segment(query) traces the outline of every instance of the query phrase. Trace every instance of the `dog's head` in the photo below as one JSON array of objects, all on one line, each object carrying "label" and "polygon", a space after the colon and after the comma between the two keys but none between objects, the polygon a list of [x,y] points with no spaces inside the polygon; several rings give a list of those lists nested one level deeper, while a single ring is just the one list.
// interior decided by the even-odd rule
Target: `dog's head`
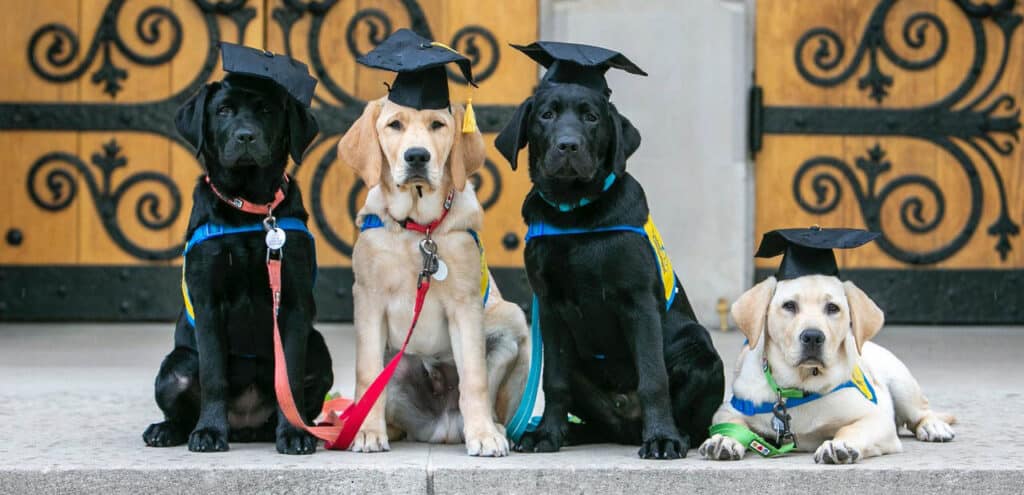
[{"label": "dog's head", "polygon": [[836,369],[836,376],[848,376],[849,356],[860,351],[865,343],[879,332],[884,322],[884,313],[864,292],[851,282],[842,282],[834,276],[809,275],[779,282],[773,277],[768,278],[746,292],[732,305],[731,314],[747,338],[752,350],[763,337],[765,355],[774,370],[795,377],[821,373],[827,374]]},{"label": "dog's head", "polygon": [[625,170],[625,161],[638,149],[641,139],[639,133],[627,118],[620,114],[604,93],[576,84],[546,83],[518,107],[512,118],[494,141],[499,150],[515,170],[519,150],[529,144],[529,168],[531,179],[546,195],[558,197],[560,193],[588,193],[599,192],[605,178],[611,173],[621,176]]},{"label": "dog's head", "polygon": [[257,169],[280,168],[282,174],[289,154],[297,164],[318,132],[318,124],[306,108],[288,96],[286,92],[271,81],[253,77],[230,75],[224,81],[209,83],[180,107],[175,118],[176,129],[196,150],[197,154],[202,156],[209,173],[215,174],[223,170],[229,172]]},{"label": "dog's head", "polygon": [[484,142],[479,130],[465,134],[461,128],[464,112],[463,107],[453,104],[450,109],[425,109],[419,110],[394,103],[385,97],[368,103],[362,114],[341,139],[338,144],[338,156],[354,169],[369,188],[383,182],[389,189],[408,190],[413,186],[425,187],[429,190],[437,190],[448,185],[462,192],[469,176],[482,166],[485,158]]}]

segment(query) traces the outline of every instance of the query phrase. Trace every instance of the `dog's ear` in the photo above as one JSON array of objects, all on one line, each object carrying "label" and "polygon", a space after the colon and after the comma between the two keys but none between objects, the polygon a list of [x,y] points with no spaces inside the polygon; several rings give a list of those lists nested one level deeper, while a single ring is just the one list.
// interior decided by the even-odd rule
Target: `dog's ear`
[{"label": "dog's ear", "polygon": [[614,132],[611,156],[614,160],[613,167],[613,171],[620,177],[624,174],[626,161],[639,147],[641,141],[641,137],[639,132],[625,116],[619,113],[613,104],[609,103],[611,110]]},{"label": "dog's ear", "polygon": [[175,125],[178,132],[195,150],[196,157],[201,153],[204,139],[205,109],[209,96],[215,93],[220,87],[220,82],[213,82],[203,86],[177,110],[175,117]]},{"label": "dog's ear", "polygon": [[455,124],[453,144],[448,157],[448,166],[451,176],[453,187],[460,192],[464,190],[467,178],[479,169],[483,165],[485,158],[485,143],[478,128],[469,133],[462,132],[462,124],[465,111],[461,105],[452,105],[452,112]]},{"label": "dog's ear", "polygon": [[362,114],[353,124],[338,142],[337,149],[338,157],[352,168],[369,188],[376,186],[380,181],[384,158],[376,128],[376,122],[379,117],[383,104],[383,99],[378,99],[367,103]]},{"label": "dog's ear", "polygon": [[754,350],[764,329],[769,305],[777,283],[776,279],[772,276],[759,283],[747,291],[736,301],[731,305],[731,315],[741,331],[747,337],[749,348]]},{"label": "dog's ear", "polygon": [[289,152],[293,160],[296,164],[301,163],[305,151],[310,144],[319,132],[319,127],[315,118],[310,110],[294,101],[289,97],[286,106],[289,143]]},{"label": "dog's ear", "polygon": [[516,110],[511,118],[499,133],[495,139],[495,145],[497,149],[508,162],[513,170],[517,170],[517,159],[519,150],[526,146],[528,140],[527,131],[529,122],[528,119],[532,111],[533,103],[532,95],[522,102]]},{"label": "dog's ear", "polygon": [[862,290],[850,281],[843,282],[845,293],[850,310],[851,324],[859,354],[862,350],[864,343],[874,337],[881,329],[884,324],[884,313]]}]

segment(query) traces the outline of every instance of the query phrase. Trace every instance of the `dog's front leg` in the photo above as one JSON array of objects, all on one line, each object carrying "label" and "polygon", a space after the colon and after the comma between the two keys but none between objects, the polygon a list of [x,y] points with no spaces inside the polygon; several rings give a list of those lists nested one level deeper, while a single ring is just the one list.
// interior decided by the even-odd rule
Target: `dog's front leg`
[{"label": "dog's front leg", "polygon": [[[388,302],[379,297],[370,288],[360,285],[357,278],[353,293],[354,299],[354,322],[356,337],[356,399],[360,400],[373,382],[382,371],[388,332],[383,315]],[[386,425],[386,414],[387,391],[385,390],[371,409],[350,447],[353,452],[377,452],[390,450]]]},{"label": "dog's front leg", "polygon": [[453,355],[459,378],[459,407],[464,419],[464,435],[467,452],[471,455],[493,457],[508,455],[508,442],[501,428],[494,422],[493,409],[488,388],[485,338],[483,328],[483,317],[480,300],[471,300],[455,302],[445,309],[449,322],[448,327]]},{"label": "dog's front leg", "polygon": [[652,297],[650,301],[640,301],[636,304],[626,305],[618,312],[620,321],[630,346],[638,376],[638,387],[637,391],[641,404],[643,419],[642,445],[638,453],[642,459],[675,459],[686,456],[689,446],[689,437],[680,434],[674,422],[670,404],[668,376],[664,357],[662,319],[657,305]]},{"label": "dog's front leg", "polygon": [[188,449],[194,452],[217,452],[229,450],[228,438],[229,434],[229,426],[227,418],[227,401],[228,387],[227,372],[228,350],[223,318],[215,304],[198,303],[196,308],[195,328],[199,359],[200,404],[200,415],[195,428],[189,436]]},{"label": "dog's front leg", "polygon": [[[745,456],[746,446],[735,439],[721,434],[715,434],[706,439],[698,449],[698,453],[706,459],[715,460],[740,460]],[[749,429],[749,425],[740,415],[736,413],[728,403],[722,403],[712,419],[712,424],[733,423]]]},{"label": "dog's front leg", "polygon": [[867,416],[841,428],[837,431],[833,439],[823,442],[815,452],[814,459],[816,463],[834,464],[851,464],[865,458],[901,451],[902,447],[900,443],[892,416],[877,414]]},{"label": "dog's front leg", "polygon": [[534,302],[540,305],[538,309],[543,347],[543,363],[542,380],[545,402],[545,406],[541,422],[534,431],[524,433],[517,446],[517,450],[523,452],[557,452],[563,444],[568,433],[568,412],[571,405],[571,389],[570,384],[571,370],[576,366],[576,358],[567,324],[555,315],[553,308],[540,302],[547,299],[542,295]]},{"label": "dog's front leg", "polygon": [[[305,396],[306,358],[309,334],[313,329],[305,315],[312,314],[306,310],[295,308],[281,308],[279,320],[282,343],[287,365],[287,372],[295,406],[301,417],[305,408]],[[278,423],[276,429],[276,449],[281,454],[312,454],[316,451],[317,439],[293,425],[288,421],[278,406]],[[302,418],[307,420],[316,418]]]}]

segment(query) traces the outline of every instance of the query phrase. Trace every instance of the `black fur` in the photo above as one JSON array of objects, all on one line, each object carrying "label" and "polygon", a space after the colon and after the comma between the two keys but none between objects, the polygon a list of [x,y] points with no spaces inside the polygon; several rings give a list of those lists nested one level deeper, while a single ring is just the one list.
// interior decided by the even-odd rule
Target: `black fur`
[{"label": "black fur", "polygon": [[[278,410],[273,383],[272,305],[266,266],[266,247],[263,231],[208,239],[187,253],[185,274],[196,316],[196,329],[191,328],[183,310],[176,325],[174,350],[164,359],[156,379],[154,396],[166,419],[149,427],[142,436],[149,446],[172,446],[187,442],[191,452],[228,451],[228,441],[276,441],[277,451],[288,454],[308,454],[315,451],[316,439],[290,425]],[[308,112],[270,82],[231,75],[225,81],[208,84],[180,108],[175,119],[180,134],[196,148],[214,184],[227,197],[241,197],[258,204],[270,203],[277,188],[284,186],[287,196],[274,212],[278,218],[291,217],[308,220],[297,183],[282,180],[289,154],[298,161],[318,131],[316,122]],[[313,243],[304,233],[288,232],[283,250],[281,311],[278,319],[295,401],[308,422],[319,414],[325,395],[333,383],[331,359],[322,336],[311,326],[316,313],[313,292],[315,255]],[[261,216],[241,212],[219,200],[202,178],[195,187],[186,240],[203,224],[241,225],[261,222]]]},{"label": "black fur", "polygon": [[[682,286],[667,313],[656,260],[646,239],[633,232],[614,232],[594,234],[544,237],[532,240],[525,249],[525,263],[531,285],[538,298],[544,353],[543,382],[547,407],[537,430],[524,436],[517,447],[522,451],[558,451],[565,443],[610,442],[641,445],[640,457],[666,459],[685,456],[688,449],[704,440],[713,414],[723,399],[724,370],[707,331],[698,323]],[[625,171],[625,161],[639,146],[640,134],[602,94],[578,85],[545,83],[519,110],[496,141],[499,149],[513,164],[519,148],[529,145],[529,171],[533,186],[522,207],[526,222],[540,221],[564,228],[593,228],[618,225],[643,226],[649,214],[643,187]],[[585,197],[593,203],[564,213],[542,200],[541,192],[548,201],[574,203]],[[601,193],[605,178],[613,171],[619,177],[610,189]],[[566,418],[569,411],[583,419],[584,425],[570,425]]]}]

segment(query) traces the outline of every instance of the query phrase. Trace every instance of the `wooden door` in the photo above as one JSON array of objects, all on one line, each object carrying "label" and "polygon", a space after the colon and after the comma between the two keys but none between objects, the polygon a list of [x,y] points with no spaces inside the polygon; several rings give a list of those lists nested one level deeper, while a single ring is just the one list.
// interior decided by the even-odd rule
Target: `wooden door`
[{"label": "wooden door", "polygon": [[[1021,34],[1022,8],[1011,1],[926,0],[760,0],[756,6],[756,84],[751,97],[751,143],[756,165],[756,238],[775,228],[814,225],[865,228],[883,234],[877,242],[859,249],[837,252],[842,274],[862,286],[885,308],[889,322],[987,323],[1024,321],[1024,248],[1019,228],[1024,220],[1024,169],[1020,144],[1020,103],[1024,97],[1024,38]],[[773,272],[779,259],[756,261],[759,280]]]},{"label": "wooden door", "polygon": [[[313,2],[289,0],[40,0],[20,3],[0,21],[0,38],[11,49],[0,65],[0,236],[0,320],[113,319],[172,319],[180,309],[180,258],[193,187],[202,171],[189,146],[175,133],[173,121],[174,110],[204,83],[222,77],[216,42],[225,40],[287,53],[307,63],[319,81],[313,109],[323,129],[301,165],[289,166],[302,187],[316,238],[320,270],[317,291],[320,320],[351,319],[351,246],[356,236],[352,218],[365,193],[363,185],[336,160],[334,145],[368,101],[382,95],[393,75],[358,67],[354,60],[395,30],[405,26],[469,55],[480,86],[471,94],[487,143],[536,82],[536,67],[526,57],[514,56],[508,42],[529,42],[537,37],[537,2],[478,2],[474,0],[329,0]],[[529,291],[521,271],[523,232],[518,208],[529,185],[525,175],[509,173],[490,143],[487,164],[473,179],[487,213],[483,239],[497,279],[511,298],[525,301]],[[453,101],[462,101],[470,95],[465,82],[452,73]]]}]

